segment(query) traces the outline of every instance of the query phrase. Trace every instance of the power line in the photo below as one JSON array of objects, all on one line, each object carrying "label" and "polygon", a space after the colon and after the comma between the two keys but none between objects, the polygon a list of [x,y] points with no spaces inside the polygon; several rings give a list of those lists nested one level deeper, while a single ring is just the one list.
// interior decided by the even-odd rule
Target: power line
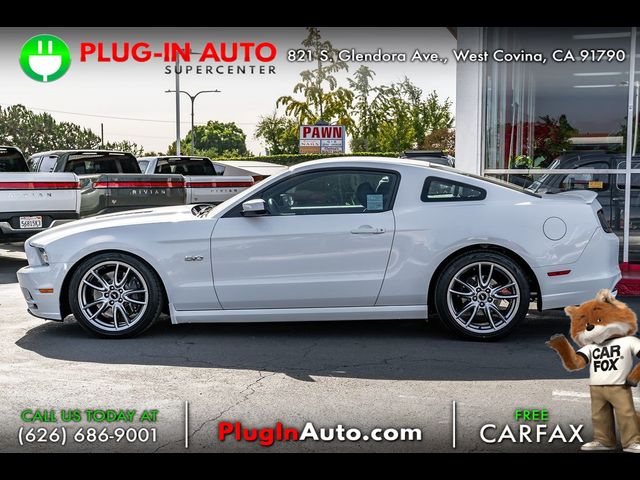
[{"label": "power line", "polygon": [[[163,135],[150,135],[136,134],[133,136],[145,138],[162,139],[166,139],[175,140],[172,136],[171,134]],[[120,136],[129,137],[133,135],[131,132],[124,133],[122,132],[114,132],[110,131],[106,133],[106,135],[111,136]]]},{"label": "power line", "polygon": [[[131,121],[174,124],[176,122],[172,120],[149,119],[145,118],[127,117],[94,114],[48,109],[38,107],[22,105],[32,110],[36,110],[49,113],[57,113],[97,118],[101,118]],[[247,122],[233,122],[238,125],[255,126],[257,123]],[[4,106],[7,107],[12,106],[15,104],[0,103],[0,106]],[[186,123],[190,124],[189,120],[182,121],[181,119],[180,123]],[[195,122],[199,125],[205,125],[201,122]]]}]

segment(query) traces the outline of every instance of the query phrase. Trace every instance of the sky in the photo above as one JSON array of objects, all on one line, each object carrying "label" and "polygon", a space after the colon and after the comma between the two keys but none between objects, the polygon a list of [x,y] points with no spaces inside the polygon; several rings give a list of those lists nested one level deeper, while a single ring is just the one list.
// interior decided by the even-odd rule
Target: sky
[{"label": "sky", "polygon": [[[82,63],[79,55],[81,42],[102,42],[107,53],[113,44],[148,42],[153,50],[161,50],[163,42],[191,42],[192,49],[199,52],[207,42],[271,42],[277,46],[274,75],[239,75],[197,74],[181,75],[181,89],[191,92],[219,89],[222,93],[204,94],[196,99],[195,112],[196,125],[211,120],[237,123],[247,135],[247,148],[255,154],[264,154],[264,147],[254,136],[255,126],[261,116],[273,113],[277,97],[291,94],[293,87],[299,80],[300,71],[310,67],[309,63],[287,62],[287,50],[298,47],[307,34],[304,27],[257,27],[129,28],[122,27],[76,28],[16,28],[0,27],[0,106],[22,104],[38,112],[47,111],[57,120],[77,123],[99,134],[100,124],[104,124],[105,141],[129,140],[143,146],[146,151],[164,151],[175,138],[175,96],[164,91],[175,88],[175,74],[165,74],[165,64],[160,58],[144,62],[97,62],[95,54]],[[405,52],[410,56],[416,49],[448,56],[455,45],[455,38],[443,27],[320,27],[321,35],[339,49],[354,49],[359,52],[371,52],[381,48],[386,52]],[[21,70],[18,60],[21,47],[32,36],[45,33],[55,35],[64,40],[71,50],[71,67],[63,77],[53,82],[43,83],[32,80]],[[376,72],[375,83],[386,84],[402,80],[405,75],[426,92],[434,90],[443,98],[448,98],[455,103],[455,64],[408,62],[366,63]],[[184,94],[181,100],[181,126],[183,139],[190,127],[190,103]],[[364,62],[349,62],[349,72],[338,76],[341,85],[347,86],[346,78]]]}]

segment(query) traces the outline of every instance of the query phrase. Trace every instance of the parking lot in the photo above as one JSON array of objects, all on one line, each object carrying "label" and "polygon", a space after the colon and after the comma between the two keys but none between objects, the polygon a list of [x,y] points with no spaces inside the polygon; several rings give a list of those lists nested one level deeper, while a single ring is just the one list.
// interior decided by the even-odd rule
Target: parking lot
[{"label": "parking lot", "polygon": [[[382,322],[224,325],[171,325],[166,318],[141,338],[113,341],[92,338],[71,319],[63,323],[45,322],[29,315],[16,282],[15,271],[26,263],[20,245],[0,245],[0,451],[39,450],[184,451],[184,401],[190,402],[189,451],[269,450],[254,443],[220,442],[214,436],[219,420],[240,421],[247,427],[273,426],[277,421],[300,428],[309,421],[322,428],[340,425],[368,430],[377,427],[420,427],[424,433],[422,442],[293,442],[277,444],[268,449],[290,451],[452,451],[452,401],[457,402],[457,451],[578,451],[578,444],[544,443],[537,445],[484,444],[479,441],[479,429],[484,423],[509,424],[517,407],[548,408],[549,424],[584,423],[585,441],[591,434],[587,373],[565,373],[556,355],[543,344],[552,334],[568,331],[568,321],[562,312],[532,313],[510,338],[490,344],[455,339],[435,322],[391,321]],[[158,409],[158,441],[154,444],[127,444],[59,446],[46,444],[18,446],[19,412],[26,408],[71,408]]]}]

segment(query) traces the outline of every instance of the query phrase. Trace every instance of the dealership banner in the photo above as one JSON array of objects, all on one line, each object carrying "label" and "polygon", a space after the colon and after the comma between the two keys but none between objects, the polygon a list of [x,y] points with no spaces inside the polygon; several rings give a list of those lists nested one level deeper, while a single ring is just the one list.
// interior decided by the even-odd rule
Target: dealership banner
[{"label": "dealership banner", "polygon": [[0,27],[0,453],[411,453],[416,454],[523,453],[640,454],[640,343],[637,320],[640,303],[640,161],[640,84],[636,27],[44,27]]}]

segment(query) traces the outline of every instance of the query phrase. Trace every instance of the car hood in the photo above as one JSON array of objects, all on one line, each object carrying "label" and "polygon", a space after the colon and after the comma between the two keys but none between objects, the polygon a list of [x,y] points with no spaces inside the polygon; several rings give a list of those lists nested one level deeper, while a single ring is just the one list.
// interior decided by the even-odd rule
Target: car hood
[{"label": "car hood", "polygon": [[170,223],[198,218],[192,214],[192,205],[175,206],[122,212],[87,218],[58,226],[44,231],[30,238],[29,243],[37,245],[44,246],[53,242],[78,233],[136,225],[145,225],[161,223]]}]

